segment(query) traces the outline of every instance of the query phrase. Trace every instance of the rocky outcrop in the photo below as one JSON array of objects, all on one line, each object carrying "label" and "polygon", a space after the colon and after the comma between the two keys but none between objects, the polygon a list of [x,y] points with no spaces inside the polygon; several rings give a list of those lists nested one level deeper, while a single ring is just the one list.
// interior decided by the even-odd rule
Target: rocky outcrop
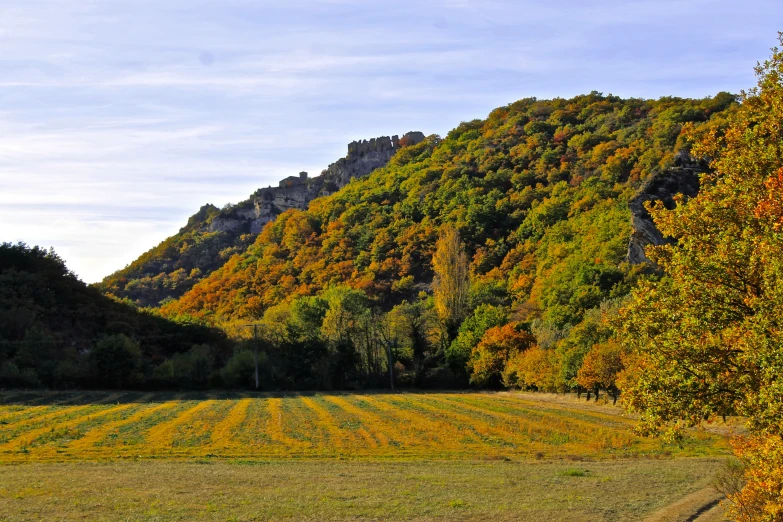
[{"label": "rocky outcrop", "polygon": [[421,142],[424,138],[423,133],[409,133],[402,137],[383,137],[351,143],[346,156],[333,163],[318,176],[311,178],[304,172],[283,179],[277,186],[258,190],[247,200],[220,208],[210,204],[202,206],[175,235],[168,238],[129,265],[104,279],[98,286],[104,292],[130,299],[142,306],[157,306],[162,300],[180,297],[202,279],[224,264],[232,255],[244,251],[254,240],[263,227],[289,208],[306,209],[313,199],[335,192],[349,183],[351,179],[366,176],[376,169],[385,166],[396,152],[406,146]]},{"label": "rocky outcrop", "polygon": [[652,176],[645,182],[637,193],[629,202],[632,218],[632,225],[633,229],[628,247],[627,261],[633,264],[637,264],[650,261],[645,254],[645,247],[649,245],[661,245],[674,242],[672,238],[664,237],[656,227],[644,204],[650,201],[662,201],[665,207],[669,209],[675,208],[674,196],[679,193],[692,198],[699,192],[699,174],[706,170],[706,164],[697,161],[686,152],[679,152],[675,158],[675,166]]},{"label": "rocky outcrop", "polygon": [[267,223],[272,221],[280,214],[290,209],[306,209],[313,199],[334,193],[349,183],[351,179],[363,177],[378,168],[385,166],[396,152],[403,147],[419,143],[426,138],[422,132],[409,132],[400,139],[397,135],[390,137],[386,136],[365,140],[351,142],[348,147],[347,155],[331,164],[317,176],[310,178],[307,172],[301,172],[295,176],[290,176],[280,181],[276,187],[268,187],[257,190],[249,199],[222,209],[207,205],[189,221],[188,227],[195,227],[207,232],[222,232],[237,236],[245,234],[258,234]]},{"label": "rocky outcrop", "polygon": [[348,144],[348,154],[323,170],[319,176],[309,178],[306,172],[302,172],[297,176],[290,176],[281,181],[278,187],[271,187],[260,189],[249,200],[237,206],[237,214],[250,221],[249,232],[258,233],[263,227],[283,212],[290,209],[306,209],[312,199],[334,193],[349,183],[351,179],[363,177],[378,168],[385,166],[394,154],[402,147],[419,143],[426,138],[422,132],[409,132],[401,138],[385,136],[368,140],[355,141]]}]

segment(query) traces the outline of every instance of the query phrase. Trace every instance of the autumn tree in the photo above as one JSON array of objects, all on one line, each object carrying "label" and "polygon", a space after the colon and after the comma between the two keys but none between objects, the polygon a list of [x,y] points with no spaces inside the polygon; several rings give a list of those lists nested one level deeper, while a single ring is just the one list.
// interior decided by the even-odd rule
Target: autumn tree
[{"label": "autumn tree", "polygon": [[450,344],[445,352],[447,362],[454,372],[459,375],[467,372],[467,365],[474,347],[479,343],[488,329],[496,326],[500,326],[507,322],[508,314],[507,310],[503,308],[486,304],[481,304],[463,321],[459,327],[456,337]]},{"label": "autumn tree", "polygon": [[502,374],[503,384],[510,388],[514,387],[548,392],[561,391],[565,388],[560,378],[560,362],[555,351],[536,345],[526,350],[517,352],[509,357]]},{"label": "autumn tree", "polygon": [[471,383],[479,385],[496,385],[500,383],[502,373],[508,361],[527,349],[534,344],[535,338],[528,332],[518,329],[513,323],[489,328],[473,350],[468,366],[471,372]]},{"label": "autumn tree", "polygon": [[[783,433],[783,279],[783,209],[780,205],[783,153],[783,51],[775,48],[770,59],[757,66],[758,86],[742,94],[740,107],[725,129],[715,129],[694,144],[693,153],[711,160],[712,173],[702,176],[700,195],[668,212],[660,204],[649,209],[662,234],[678,240],[676,244],[648,249],[649,256],[667,275],[661,281],[643,283],[634,291],[632,303],[621,311],[620,341],[630,349],[632,365],[624,374],[624,394],[627,407],[641,415],[640,431],[677,437],[681,429],[719,416],[738,415],[746,416],[753,444],[739,446],[738,454],[748,464],[746,487],[733,498],[738,520],[783,521],[783,479],[778,472],[783,466],[780,444]],[[741,506],[755,506],[749,511],[742,511]]]},{"label": "autumn tree", "polygon": [[469,262],[459,232],[454,226],[447,224],[442,227],[436,246],[436,251],[433,257],[432,264],[435,274],[433,282],[435,301],[435,309],[448,335],[448,339],[453,339],[458,327],[469,311],[469,297],[470,283]]},{"label": "autumn tree", "polygon": [[620,345],[615,340],[594,345],[590,351],[586,354],[581,367],[578,372],[575,380],[578,385],[588,390],[592,390],[597,401],[600,388],[611,394],[615,403],[618,395],[617,382],[617,376],[624,368],[622,357],[623,353]]}]

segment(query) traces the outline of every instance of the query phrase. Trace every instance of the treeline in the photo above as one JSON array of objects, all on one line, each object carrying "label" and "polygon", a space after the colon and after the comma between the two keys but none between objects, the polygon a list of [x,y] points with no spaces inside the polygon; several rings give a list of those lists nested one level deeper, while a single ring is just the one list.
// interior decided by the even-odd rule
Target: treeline
[{"label": "treeline", "polygon": [[[105,297],[75,278],[54,251],[8,243],[0,244],[0,387],[172,389],[239,388],[282,389],[348,389],[402,387],[437,387],[441,388],[513,386],[542,389],[563,388],[567,385],[550,376],[551,383],[541,382],[542,370],[527,366],[526,356],[551,347],[551,340],[563,333],[548,330],[541,322],[523,323],[512,321],[512,309],[504,304],[486,302],[473,284],[464,245],[456,228],[447,226],[442,229],[433,260],[435,276],[429,291],[385,309],[364,291],[342,284],[334,285],[315,296],[298,296],[267,309],[260,319],[250,322],[225,323],[222,330],[196,324],[177,323],[160,316],[156,310],[136,308],[132,303]],[[592,329],[601,316],[591,313],[581,328]],[[591,342],[608,333],[591,336]]]}]

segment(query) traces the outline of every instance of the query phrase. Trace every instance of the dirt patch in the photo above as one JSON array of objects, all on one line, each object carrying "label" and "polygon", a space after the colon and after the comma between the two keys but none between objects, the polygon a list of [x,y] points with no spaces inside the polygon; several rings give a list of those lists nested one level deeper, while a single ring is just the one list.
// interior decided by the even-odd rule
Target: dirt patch
[{"label": "dirt patch", "polygon": [[644,522],[716,522],[728,520],[725,516],[721,502],[725,497],[710,486],[689,495],[674,503],[652,514]]}]

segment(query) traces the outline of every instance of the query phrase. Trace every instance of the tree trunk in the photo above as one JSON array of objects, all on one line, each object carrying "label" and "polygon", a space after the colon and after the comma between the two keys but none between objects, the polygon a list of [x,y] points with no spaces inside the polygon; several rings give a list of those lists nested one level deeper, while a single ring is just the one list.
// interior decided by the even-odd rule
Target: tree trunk
[{"label": "tree trunk", "polygon": [[260,385],[259,378],[259,371],[258,350],[258,346],[256,345],[255,344],[253,352],[254,356],[255,376],[255,389],[258,390]]},{"label": "tree trunk", "polygon": [[390,387],[393,392],[395,388],[394,383],[394,372],[393,355],[390,343],[386,343],[386,348],[387,354],[389,375],[390,381]]}]

